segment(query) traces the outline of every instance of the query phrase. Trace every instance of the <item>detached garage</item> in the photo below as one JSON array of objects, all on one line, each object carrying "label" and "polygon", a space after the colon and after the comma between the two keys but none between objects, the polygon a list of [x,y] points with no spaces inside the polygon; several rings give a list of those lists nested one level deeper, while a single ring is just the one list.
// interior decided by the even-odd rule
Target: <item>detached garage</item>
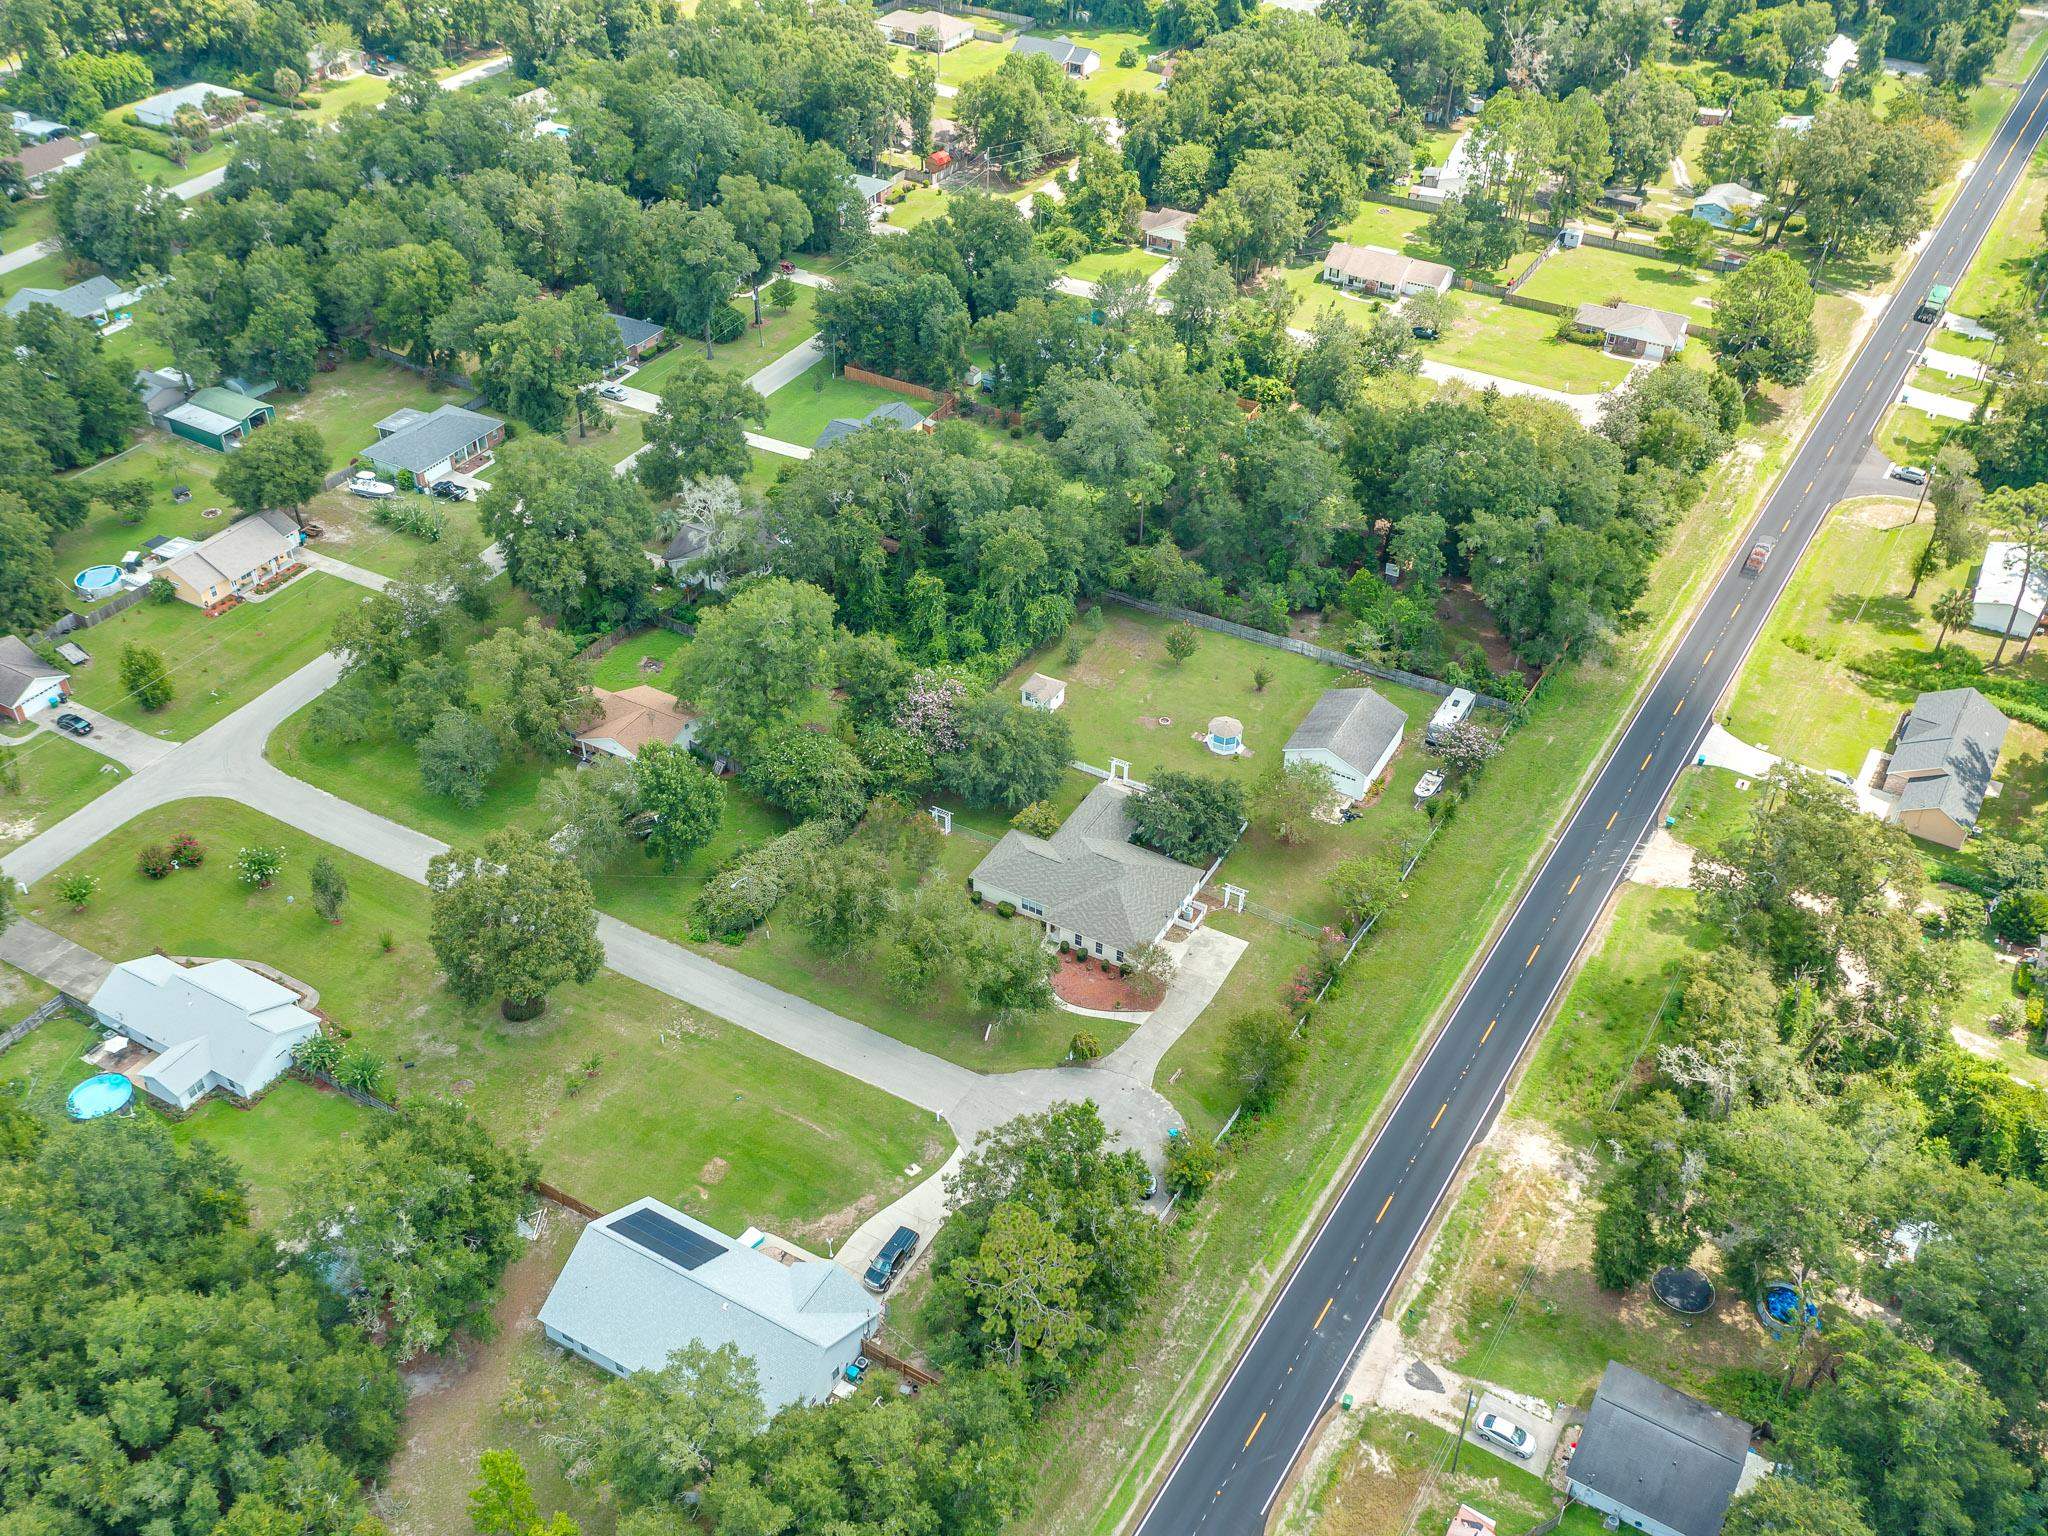
[{"label": "detached garage", "polygon": [[1289,738],[1283,750],[1283,761],[1290,765],[1300,762],[1317,764],[1329,770],[1338,794],[1347,800],[1361,799],[1388,769],[1401,744],[1407,723],[1404,711],[1371,688],[1326,690]]}]

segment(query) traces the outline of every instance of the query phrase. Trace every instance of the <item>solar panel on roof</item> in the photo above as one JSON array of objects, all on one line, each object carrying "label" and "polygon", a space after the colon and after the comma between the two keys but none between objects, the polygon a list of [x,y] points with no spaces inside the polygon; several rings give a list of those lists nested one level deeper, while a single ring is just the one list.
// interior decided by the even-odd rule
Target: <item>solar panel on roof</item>
[{"label": "solar panel on roof", "polygon": [[651,1209],[643,1208],[610,1223],[611,1229],[649,1251],[690,1271],[725,1252],[722,1246]]}]

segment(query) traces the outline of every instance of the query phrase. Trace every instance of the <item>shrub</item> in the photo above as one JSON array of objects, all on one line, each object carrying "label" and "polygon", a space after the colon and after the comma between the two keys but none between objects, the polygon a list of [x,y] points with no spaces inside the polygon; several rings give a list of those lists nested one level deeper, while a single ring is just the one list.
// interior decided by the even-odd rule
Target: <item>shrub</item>
[{"label": "shrub", "polygon": [[382,1059],[364,1047],[352,1043],[342,1048],[331,1070],[332,1077],[341,1086],[355,1091],[382,1097],[386,1070]]},{"label": "shrub", "polygon": [[380,933],[378,940],[380,951],[387,954],[392,952],[395,947],[395,936],[387,930]]},{"label": "shrub", "polygon": [[1050,838],[1058,831],[1063,819],[1058,812],[1049,802],[1041,800],[1027,805],[1012,817],[1011,825],[1019,830],[1041,838]]},{"label": "shrub", "polygon": [[1143,58],[1134,46],[1127,45],[1119,51],[1116,62],[1119,68],[1134,68],[1139,66]]},{"label": "shrub", "polygon": [[149,844],[140,849],[137,856],[137,868],[142,875],[153,880],[160,880],[168,876],[176,867],[175,859],[168,849],[159,844]]},{"label": "shrub", "polygon": [[829,824],[813,824],[799,827],[753,849],[743,851],[707,881],[691,906],[690,919],[716,938],[732,942],[764,921],[780,900],[790,873],[800,864],[811,860],[828,845]]},{"label": "shrub", "polygon": [[204,863],[205,849],[192,833],[182,831],[172,838],[169,849],[171,857],[179,868],[198,868]]},{"label": "shrub", "polygon": [[1097,1037],[1091,1032],[1081,1031],[1074,1034],[1071,1039],[1068,1054],[1071,1059],[1082,1061],[1092,1061],[1099,1058],[1102,1053],[1101,1045]]},{"label": "shrub", "polygon": [[1164,648],[1171,659],[1177,664],[1183,663],[1191,657],[1199,646],[1199,634],[1195,627],[1183,622],[1169,629],[1164,641]]},{"label": "shrub", "polygon": [[83,911],[98,890],[99,884],[97,877],[87,874],[75,874],[61,878],[56,887],[59,897],[75,911]]},{"label": "shrub", "polygon": [[308,1074],[331,1076],[341,1053],[341,1042],[329,1035],[320,1033],[302,1042],[294,1051],[292,1061],[295,1067]]},{"label": "shrub", "polygon": [[1007,900],[999,900],[996,905],[996,909],[999,916],[1005,919],[1015,917],[1017,909],[1014,904]]},{"label": "shrub", "polygon": [[236,856],[237,875],[243,884],[256,888],[268,888],[274,881],[285,861],[286,853],[282,847],[258,845],[239,849]]},{"label": "shrub", "polygon": [[1205,1140],[1183,1134],[1169,1139],[1166,1152],[1164,1184],[1170,1193],[1188,1201],[1198,1200],[1214,1181],[1217,1175],[1220,1157],[1213,1144]]}]

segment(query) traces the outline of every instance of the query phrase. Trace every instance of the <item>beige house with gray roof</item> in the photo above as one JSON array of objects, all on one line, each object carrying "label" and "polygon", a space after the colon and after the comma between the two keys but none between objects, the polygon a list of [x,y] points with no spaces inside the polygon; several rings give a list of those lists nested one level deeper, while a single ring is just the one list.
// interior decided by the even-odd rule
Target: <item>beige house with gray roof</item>
[{"label": "beige house with gray roof", "polygon": [[987,902],[1009,902],[1021,913],[1044,924],[1049,938],[1090,954],[1122,962],[1138,949],[1159,941],[1176,921],[1198,921],[1195,899],[1208,877],[1204,871],[1133,843],[1128,799],[1139,788],[1124,779],[1098,783],[1050,839],[1009,830],[969,877],[971,888]]}]

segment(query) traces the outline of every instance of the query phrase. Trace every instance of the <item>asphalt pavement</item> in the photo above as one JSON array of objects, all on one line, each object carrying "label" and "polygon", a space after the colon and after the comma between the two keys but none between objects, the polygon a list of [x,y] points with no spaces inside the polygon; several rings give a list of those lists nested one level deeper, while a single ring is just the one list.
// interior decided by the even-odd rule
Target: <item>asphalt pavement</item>
[{"label": "asphalt pavement", "polygon": [[[1713,722],[1713,713],[1827,511],[1854,488],[1875,430],[1934,332],[1912,316],[1933,283],[1956,283],[2025,168],[2047,122],[2048,73],[2037,68],[1870,333],[1768,502],[1693,621],[1315,1236],[1137,1527],[1140,1536],[1248,1535],[1262,1530],[1301,1450],[1322,1419],[1467,1153],[1493,1125],[1515,1064],[1537,1031],[1633,850],[1651,831],[1673,784]],[[1743,571],[1751,548],[1765,538],[1776,540],[1761,573]]]}]

